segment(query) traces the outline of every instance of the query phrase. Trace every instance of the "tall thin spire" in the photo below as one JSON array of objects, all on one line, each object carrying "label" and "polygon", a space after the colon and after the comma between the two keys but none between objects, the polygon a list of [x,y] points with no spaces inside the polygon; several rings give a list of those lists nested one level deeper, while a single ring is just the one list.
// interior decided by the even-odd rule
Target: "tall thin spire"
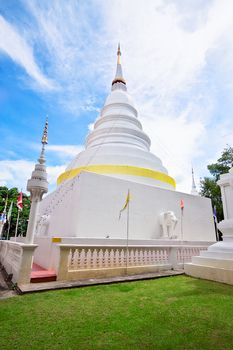
[{"label": "tall thin spire", "polygon": [[46,161],[44,153],[45,151],[45,145],[48,144],[48,117],[47,115],[45,125],[43,133],[41,142],[42,144],[42,148],[40,156],[38,160],[40,164],[44,164]]},{"label": "tall thin spire", "polygon": [[119,88],[126,90],[126,82],[124,78],[123,77],[121,62],[121,56],[120,43],[118,44],[117,57],[117,64],[116,73],[115,77],[112,82],[112,90],[113,90],[118,87]]},{"label": "tall thin spire", "polygon": [[194,171],[192,166],[192,185],[191,194],[194,195],[198,195],[198,190],[197,192],[194,176]]},{"label": "tall thin spire", "polygon": [[121,59],[120,58],[121,54],[120,47],[120,43],[118,43],[118,47],[117,56],[118,56],[117,60],[117,64],[121,64]]},{"label": "tall thin spire", "polygon": [[37,215],[39,202],[41,201],[43,195],[48,192],[48,185],[46,168],[45,163],[45,157],[44,153],[45,149],[45,146],[48,142],[48,118],[47,116],[41,142],[42,144],[42,148],[40,156],[36,165],[35,163],[35,168],[32,172],[31,178],[27,181],[27,189],[30,193],[31,205],[29,218],[26,236],[26,243],[31,244],[33,243],[34,237],[36,230]]},{"label": "tall thin spire", "polygon": [[45,125],[42,138],[41,143],[44,144],[48,144],[48,117],[47,115]]}]

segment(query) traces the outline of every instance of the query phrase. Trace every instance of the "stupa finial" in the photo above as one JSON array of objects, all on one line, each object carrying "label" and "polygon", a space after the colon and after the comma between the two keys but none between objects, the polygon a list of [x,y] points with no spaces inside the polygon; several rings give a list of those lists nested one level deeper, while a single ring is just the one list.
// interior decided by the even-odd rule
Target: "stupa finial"
[{"label": "stupa finial", "polygon": [[45,125],[43,133],[41,142],[42,144],[42,148],[40,156],[38,160],[40,164],[44,164],[46,162],[44,153],[45,151],[45,145],[48,144],[48,115],[46,118]]},{"label": "stupa finial", "polygon": [[[118,44],[117,57],[117,66],[116,73],[115,77],[112,82],[112,90],[118,87],[118,88],[122,88],[122,89],[126,90],[126,82],[124,78],[123,77],[121,62],[121,56],[120,43]],[[121,84],[118,84],[119,83]]]},{"label": "stupa finial", "polygon": [[44,129],[41,142],[43,144],[48,144],[48,116],[46,116],[46,120]]},{"label": "stupa finial", "polygon": [[192,185],[191,194],[196,195],[198,195],[198,190],[197,192],[194,176],[194,171],[192,166]]},{"label": "stupa finial", "polygon": [[121,59],[120,58],[121,54],[120,47],[120,43],[118,43],[117,58],[118,56],[117,60],[117,64],[121,64]]}]

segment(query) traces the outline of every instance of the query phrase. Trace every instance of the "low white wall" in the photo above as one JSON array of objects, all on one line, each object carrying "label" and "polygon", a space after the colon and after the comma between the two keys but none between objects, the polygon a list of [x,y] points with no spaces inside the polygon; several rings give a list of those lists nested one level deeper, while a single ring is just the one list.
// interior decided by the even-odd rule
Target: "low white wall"
[{"label": "low white wall", "polygon": [[31,271],[33,259],[34,250],[35,250],[37,246],[33,244],[27,244],[15,242],[7,241],[0,241],[0,261],[6,271],[8,275],[12,275],[12,282],[20,284],[24,284],[30,282]]},{"label": "low white wall", "polygon": [[73,280],[87,278],[93,278],[117,276],[121,276],[127,274],[139,274],[171,269],[182,268],[185,262],[190,262],[192,257],[207,248],[203,246],[169,246],[154,245],[142,246],[132,245],[128,246],[112,245],[105,246],[99,245],[86,245],[64,244],[58,244],[57,248],[60,252],[59,264],[57,266],[57,280]]}]

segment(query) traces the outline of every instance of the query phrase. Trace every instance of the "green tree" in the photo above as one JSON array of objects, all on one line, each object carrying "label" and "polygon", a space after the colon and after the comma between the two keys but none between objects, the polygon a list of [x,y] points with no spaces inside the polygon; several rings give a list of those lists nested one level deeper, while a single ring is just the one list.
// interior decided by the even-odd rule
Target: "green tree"
[{"label": "green tree", "polygon": [[204,177],[200,184],[200,193],[202,196],[210,198],[212,201],[212,206],[216,208],[218,221],[223,220],[223,209],[222,204],[220,187],[216,184],[219,179],[221,174],[227,173],[233,165],[233,148],[229,146],[224,149],[221,156],[216,163],[210,164],[207,167],[212,177]]},{"label": "green tree", "polygon": [[[10,207],[12,201],[13,203],[12,213],[11,215],[9,235],[10,237],[15,235],[16,224],[18,212],[18,209],[16,205],[18,196],[19,196],[19,192],[17,188],[13,188],[9,189],[7,187],[3,186],[4,187],[0,187],[0,213],[2,213],[4,209],[6,201],[7,199],[7,203],[6,212],[7,214]],[[28,220],[29,216],[30,208],[30,201],[29,196],[24,193],[23,194],[23,208],[19,216],[18,235],[22,235],[25,236],[26,234]],[[6,238],[8,230],[9,225],[9,221],[6,221],[8,222],[4,225],[3,232],[3,237],[5,237]]]}]

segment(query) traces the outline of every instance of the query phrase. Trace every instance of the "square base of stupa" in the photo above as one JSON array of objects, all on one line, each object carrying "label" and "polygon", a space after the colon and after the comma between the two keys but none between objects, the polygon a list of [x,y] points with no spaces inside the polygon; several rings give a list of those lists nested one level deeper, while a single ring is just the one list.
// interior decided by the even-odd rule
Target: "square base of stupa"
[{"label": "square base of stupa", "polygon": [[[130,181],[83,171],[75,181],[70,180],[42,201],[40,208],[40,215],[48,209],[52,207],[49,224],[44,228],[39,226],[39,231],[35,238],[38,247],[35,253],[35,262],[43,267],[52,268],[56,265],[58,250],[55,246],[60,244],[78,246],[83,245],[103,247],[108,246],[149,246],[159,245],[167,246],[178,245],[207,246],[215,241],[215,234],[211,204],[209,199]],[[174,233],[175,238],[171,239],[163,236],[163,231],[160,222],[160,214],[167,211],[173,211],[178,220]],[[119,219],[119,214],[125,203],[128,191],[130,191],[129,211],[124,210]],[[185,207],[181,213],[180,203],[181,199],[184,201]],[[128,236],[127,233],[127,220],[128,222]]]},{"label": "square base of stupa", "polygon": [[[210,199],[148,185],[93,173],[83,172],[79,176],[72,184],[72,180],[68,181],[62,188],[59,187],[52,195],[48,195],[42,202],[40,208],[40,215],[49,208],[51,212],[49,225],[45,231],[39,227],[37,236],[69,237],[86,238],[126,239],[127,232],[127,209],[120,214],[120,210],[124,207],[128,191],[130,191],[130,198],[128,218],[128,238],[145,240],[152,239],[164,239],[162,229],[160,222],[160,214],[164,212],[171,211],[174,213],[178,221],[173,233],[177,239],[189,241],[210,241],[214,242],[216,239],[211,204]],[[182,198],[185,208],[181,211],[180,204]]]}]

